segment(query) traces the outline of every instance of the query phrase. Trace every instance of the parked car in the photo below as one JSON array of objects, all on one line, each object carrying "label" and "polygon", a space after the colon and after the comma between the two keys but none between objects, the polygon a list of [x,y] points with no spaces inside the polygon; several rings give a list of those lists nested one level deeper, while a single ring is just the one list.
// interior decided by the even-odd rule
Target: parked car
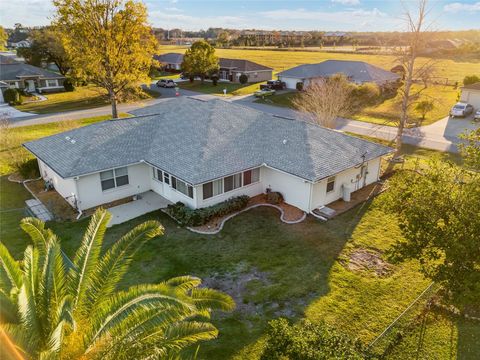
[{"label": "parked car", "polygon": [[175,82],[171,79],[162,79],[157,82],[157,86],[159,87],[172,88],[176,86]]},{"label": "parked car", "polygon": [[474,121],[480,121],[480,109],[479,109],[475,112],[474,117]]},{"label": "parked car", "polygon": [[260,86],[260,90],[266,89],[275,90],[282,90],[286,88],[286,83],[279,80],[270,80],[265,84],[261,84]]},{"label": "parked car", "polygon": [[254,95],[256,97],[258,97],[263,98],[267,96],[271,96],[275,94],[276,91],[272,89],[262,89],[260,90],[255,92]]},{"label": "parked car", "polygon": [[469,104],[460,102],[456,104],[455,104],[451,110],[450,112],[450,116],[455,117],[465,117],[473,113],[473,106]]}]

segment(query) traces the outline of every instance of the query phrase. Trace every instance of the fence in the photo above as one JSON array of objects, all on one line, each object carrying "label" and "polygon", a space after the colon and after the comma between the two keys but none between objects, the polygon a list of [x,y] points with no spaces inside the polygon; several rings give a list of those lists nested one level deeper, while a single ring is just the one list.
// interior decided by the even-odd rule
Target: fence
[{"label": "fence", "polygon": [[369,344],[369,350],[374,354],[380,356],[386,355],[389,351],[393,349],[407,332],[413,330],[419,317],[428,307],[430,300],[434,294],[438,291],[439,287],[432,282],[415,300],[411,302],[407,308],[379,335]]}]

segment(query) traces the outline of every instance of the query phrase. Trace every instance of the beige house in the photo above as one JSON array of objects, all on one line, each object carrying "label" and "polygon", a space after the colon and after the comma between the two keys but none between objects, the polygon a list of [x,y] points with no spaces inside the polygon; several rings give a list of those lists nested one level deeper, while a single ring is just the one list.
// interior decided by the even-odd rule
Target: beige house
[{"label": "beige house", "polygon": [[470,104],[474,107],[475,111],[476,110],[480,109],[480,82],[478,82],[473,84],[462,87],[462,93],[461,91],[460,101]]}]

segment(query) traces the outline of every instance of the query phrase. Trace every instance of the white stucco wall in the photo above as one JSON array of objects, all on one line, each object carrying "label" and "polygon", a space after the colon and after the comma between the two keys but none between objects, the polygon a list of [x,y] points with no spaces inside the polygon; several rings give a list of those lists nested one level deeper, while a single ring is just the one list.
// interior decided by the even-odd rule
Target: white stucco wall
[{"label": "white stucco wall", "polygon": [[195,189],[197,195],[196,200],[196,206],[197,208],[210,206],[224,201],[230,198],[243,195],[247,195],[251,197],[258,195],[264,192],[262,181],[261,183],[262,174],[260,174],[260,181],[256,183],[245,186],[210,198],[203,201],[203,185],[196,186]]},{"label": "white stucco wall", "polygon": [[53,183],[54,189],[74,207],[75,198],[71,195],[74,194],[78,199],[78,194],[76,186],[74,179],[64,179],[61,177],[53,170],[39,159],[37,159],[40,173],[44,181],[49,181]]},{"label": "white stucco wall", "polygon": [[272,191],[279,192],[283,195],[285,202],[301,209],[307,211],[309,207],[309,203],[311,183],[292,175],[281,172],[277,170],[266,167],[262,167],[261,171],[264,188],[270,187]]},{"label": "white stucco wall", "polygon": [[[336,175],[335,180],[335,186],[333,191],[326,193],[327,179],[324,179],[314,184],[313,185],[311,206],[310,210],[312,210],[319,206],[326,205],[336,200],[340,199],[343,195],[343,189],[342,185],[344,184],[350,188],[352,192],[361,188],[362,188],[364,183],[362,179],[358,182],[356,180],[357,175],[360,174],[360,169],[351,168]],[[365,185],[368,185],[378,180],[381,158],[377,158],[367,162],[367,168],[366,181]]]},{"label": "white stucco wall", "polygon": [[82,210],[87,209],[144,192],[151,189],[151,170],[149,165],[142,163],[134,165],[128,166],[129,184],[124,186],[103,191],[102,192],[100,177],[100,173],[93,174],[79,177],[77,181],[77,186],[79,197],[78,207]]},{"label": "white stucco wall", "polygon": [[465,102],[471,104],[474,108],[476,110],[480,109],[480,90],[463,89],[461,93],[460,100],[460,101]]}]

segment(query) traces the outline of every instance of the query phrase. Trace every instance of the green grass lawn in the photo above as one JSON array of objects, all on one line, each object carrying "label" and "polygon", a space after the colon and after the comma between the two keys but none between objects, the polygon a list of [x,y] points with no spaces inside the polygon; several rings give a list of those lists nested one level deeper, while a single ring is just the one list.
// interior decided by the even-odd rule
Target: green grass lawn
[{"label": "green grass lawn", "polygon": [[[423,125],[427,125],[439,120],[447,116],[451,107],[455,104],[458,92],[459,91],[450,86],[436,85],[432,85],[422,93],[422,99],[434,101],[434,109],[426,115],[424,120],[421,119],[421,115],[412,108],[409,115],[411,120],[410,127],[416,123]],[[400,115],[401,99],[401,95],[397,94],[394,98],[388,99],[377,105],[366,107],[351,115],[350,118],[357,120],[384,125],[395,126]],[[287,92],[268,97],[268,98],[255,100],[257,102],[272,105],[293,108],[292,99],[299,93],[295,92]],[[419,86],[414,85],[414,90]]]},{"label": "green grass lawn", "polygon": [[[111,115],[105,115],[75,120],[52,123],[4,129],[0,129],[0,133],[2,141],[0,141],[0,176],[9,174],[15,171],[15,161],[20,158],[26,160],[33,158],[33,155],[24,149],[21,145],[25,142],[54,134],[78,127],[110,119]],[[130,115],[125,113],[120,113],[118,117],[126,117]]]},{"label": "green grass lawn", "polygon": [[[65,92],[46,94],[47,100],[44,101],[25,103],[21,105],[15,106],[18,110],[28,112],[39,114],[45,114],[70,111],[94,108],[99,107],[106,106],[110,104],[105,90],[93,85],[86,85],[88,86],[78,87],[72,92]],[[143,92],[145,97],[158,97],[159,93],[154,91],[144,90]]]},{"label": "green grass lawn", "polygon": [[[152,240],[137,253],[130,272],[124,281],[123,286],[149,282],[154,283],[173,276],[189,274],[204,278],[221,275],[235,279],[250,277],[256,272],[264,275],[247,282],[242,293],[241,306],[250,309],[214,317],[213,321],[220,330],[220,338],[202,345],[199,359],[258,359],[262,345],[262,337],[268,320],[285,314],[294,321],[304,316],[314,321],[325,321],[366,343],[371,341],[430,283],[419,274],[416,264],[412,262],[394,265],[390,274],[380,278],[371,271],[350,271],[342,265],[356,249],[368,249],[382,252],[389,248],[393,242],[402,236],[393,216],[386,215],[382,208],[383,198],[379,197],[326,223],[309,218],[304,223],[292,225],[282,223],[276,210],[268,208],[258,208],[231,219],[220,234],[211,236],[195,234],[177,225],[162,212],[154,212],[108,230],[106,244],[110,243],[135,225],[148,219],[158,219],[166,228],[165,236]],[[418,351],[432,359],[442,358],[453,350],[458,359],[479,354],[476,339],[480,325],[469,321],[441,323],[432,318],[432,323],[423,337],[422,346],[417,350],[416,328],[398,348],[406,348],[390,357],[397,360],[396,354],[412,356]],[[1,178],[2,240],[18,259],[29,242],[17,225],[24,213],[18,210],[28,195],[20,185],[6,182],[5,178]],[[66,253],[72,255],[79,243],[88,220],[49,224],[60,237]],[[447,329],[452,329],[448,342],[444,342]]]},{"label": "green grass lawn", "polygon": [[224,96],[223,89],[227,89],[227,96],[240,95],[247,95],[252,93],[258,90],[261,83],[262,82],[250,84],[244,84],[225,82],[218,82],[215,87],[211,81],[205,81],[203,85],[199,80],[196,80],[192,83],[188,81],[179,83],[179,88],[213,95]]}]

